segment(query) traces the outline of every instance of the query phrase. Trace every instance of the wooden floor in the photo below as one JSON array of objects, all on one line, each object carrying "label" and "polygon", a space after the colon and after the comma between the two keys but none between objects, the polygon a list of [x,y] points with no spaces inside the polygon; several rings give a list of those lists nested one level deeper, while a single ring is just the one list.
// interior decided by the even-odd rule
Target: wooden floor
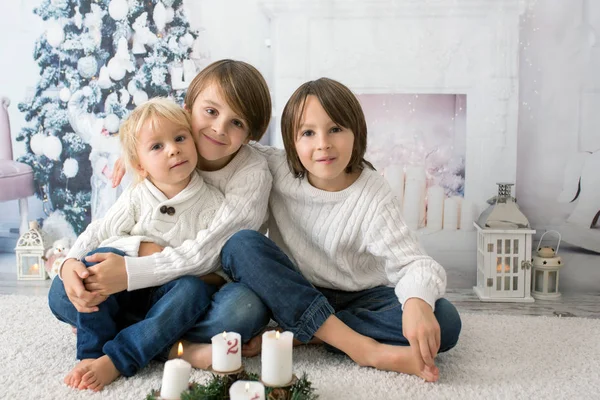
[{"label": "wooden floor", "polygon": [[[564,293],[560,299],[553,301],[545,300],[537,300],[533,303],[495,303],[481,302],[471,288],[453,289],[449,288],[445,297],[453,303],[461,313],[478,313],[512,315],[567,317],[600,318],[600,293]],[[16,294],[40,296],[46,296],[50,285],[50,280],[42,281],[16,281],[15,258],[13,253],[0,253],[0,294]]]}]

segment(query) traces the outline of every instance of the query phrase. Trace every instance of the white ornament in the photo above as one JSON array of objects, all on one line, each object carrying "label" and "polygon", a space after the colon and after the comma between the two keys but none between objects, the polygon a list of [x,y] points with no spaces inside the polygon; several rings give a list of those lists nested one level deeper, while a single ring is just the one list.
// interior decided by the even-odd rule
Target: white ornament
[{"label": "white ornament", "polygon": [[37,155],[39,155],[43,154],[44,143],[46,136],[46,135],[41,133],[37,133],[31,137],[30,143],[30,147],[33,153]]},{"label": "white ornament", "polygon": [[78,172],[79,167],[78,166],[78,162],[77,160],[72,158],[67,158],[69,159],[66,159],[63,165],[63,174],[68,178],[72,178],[76,176]]},{"label": "white ornament", "polygon": [[92,138],[98,135],[100,135],[103,127],[103,119],[96,117],[94,113],[86,112],[90,102],[89,98],[92,93],[92,89],[87,86],[74,92],[69,101],[67,107],[69,122],[75,133],[77,133],[85,143],[89,143]]},{"label": "white ornament", "polygon": [[146,54],[147,51],[145,47],[145,42],[147,42],[147,40],[143,39],[143,34],[141,33],[135,33],[133,37],[132,52],[134,54]]},{"label": "white ornament", "polygon": [[86,86],[81,89],[81,94],[86,97],[89,97],[93,95],[93,91],[92,90],[89,86]]},{"label": "white ornament", "polygon": [[64,102],[68,102],[71,96],[71,92],[69,88],[65,87],[64,87],[60,90],[59,95],[60,100]]},{"label": "white ornament", "polygon": [[48,42],[51,46],[56,48],[63,42],[65,37],[63,25],[59,22],[55,20],[49,22],[48,27],[46,33],[46,38]]},{"label": "white ornament", "polygon": [[98,65],[95,57],[91,56],[87,56],[82,58],[78,61],[77,68],[80,75],[84,78],[88,79],[93,77],[96,73],[98,69]]},{"label": "white ornament", "polygon": [[110,78],[115,81],[118,81],[124,78],[126,73],[126,70],[121,61],[115,57],[114,57],[109,60],[107,67],[109,74]]},{"label": "white ornament", "polygon": [[119,90],[120,97],[120,101],[119,101],[122,106],[125,107],[127,106],[131,97],[129,93],[126,89],[123,88]]},{"label": "white ornament", "polygon": [[164,30],[166,23],[166,11],[165,7],[162,2],[159,1],[156,5],[153,12],[153,19],[157,28],[159,32]]},{"label": "white ornament", "polygon": [[108,68],[106,66],[102,66],[100,70],[99,77],[97,82],[98,86],[102,89],[107,89],[111,87],[112,87],[113,83],[110,79],[109,72]]},{"label": "white ornament", "polygon": [[171,37],[168,42],[168,47],[171,51],[176,52],[180,49],[179,48],[177,41],[175,37]]},{"label": "white ornament", "polygon": [[193,36],[189,33],[184,34],[179,40],[180,46],[186,49],[192,46],[194,41],[194,40]]},{"label": "white ornament", "polygon": [[79,7],[77,6],[74,7],[75,13],[73,20],[78,29],[81,29],[83,25],[83,19],[81,14],[79,11]]},{"label": "white ornament", "polygon": [[144,103],[148,100],[148,96],[146,92],[142,90],[139,90],[134,93],[133,98],[134,103],[138,106]]},{"label": "white ornament", "polygon": [[113,19],[118,21],[122,20],[127,17],[129,11],[129,7],[127,1],[128,0],[111,0],[109,4],[109,14]]},{"label": "white ornament", "polygon": [[136,81],[132,80],[127,84],[127,89],[130,94],[136,94],[134,93],[141,89],[139,89],[136,83]]},{"label": "white ornament", "polygon": [[43,144],[43,154],[48,158],[55,161],[59,160],[60,156],[62,152],[62,143],[58,137],[50,135],[50,136],[45,137]]},{"label": "white ornament", "polygon": [[167,7],[165,11],[165,21],[167,24],[172,22],[174,19],[174,11],[172,7]]},{"label": "white ornament", "polygon": [[118,132],[120,124],[120,119],[114,114],[108,114],[104,120],[104,126],[110,133],[114,133]]}]

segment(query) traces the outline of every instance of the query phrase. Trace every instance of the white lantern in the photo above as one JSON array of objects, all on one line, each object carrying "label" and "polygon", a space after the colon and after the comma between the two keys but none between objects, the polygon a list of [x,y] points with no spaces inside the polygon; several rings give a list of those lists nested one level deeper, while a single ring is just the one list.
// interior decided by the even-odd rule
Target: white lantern
[{"label": "white lantern", "polygon": [[42,234],[36,221],[31,221],[29,224],[30,229],[20,237],[15,248],[17,263],[17,280],[45,280],[48,276],[44,267],[44,261],[43,257],[45,251]]},{"label": "white lantern", "polygon": [[477,229],[477,285],[473,289],[481,301],[492,302],[534,302],[531,293],[531,251],[532,235],[536,231],[531,229],[528,220],[519,209],[511,194],[512,183],[499,183],[499,192],[492,205],[480,215],[478,221],[474,224]]},{"label": "white lantern", "polygon": [[[535,254],[532,259],[533,263],[532,272],[532,294],[534,298],[544,300],[555,300],[561,297],[561,293],[558,291],[559,277],[559,271],[563,266],[562,258],[557,255],[561,240],[561,234],[553,229],[543,234],[535,251]],[[551,246],[541,246],[543,237],[550,232],[558,234],[558,242],[555,248]]]}]

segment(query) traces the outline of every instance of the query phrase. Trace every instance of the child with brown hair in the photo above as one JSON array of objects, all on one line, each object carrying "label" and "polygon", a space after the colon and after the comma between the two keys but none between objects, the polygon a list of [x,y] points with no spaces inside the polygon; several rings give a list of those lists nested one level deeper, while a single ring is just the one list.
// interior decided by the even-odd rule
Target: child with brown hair
[{"label": "child with brown hair", "polygon": [[400,205],[382,176],[364,158],[367,141],[366,123],[360,103],[347,87],[331,79],[322,78],[304,84],[293,94],[284,108],[281,125],[285,151],[257,146],[267,157],[274,178],[270,201],[269,238],[253,231],[242,231],[231,238],[222,250],[223,269],[234,279],[250,287],[264,302],[282,328],[293,332],[296,339],[303,343],[318,339],[345,353],[361,365],[417,375],[428,381],[436,381],[440,376],[434,360],[438,352],[447,351],[456,345],[461,328],[460,318],[454,306],[442,297],[446,286],[445,270],[421,249],[418,240],[403,222]]},{"label": "child with brown hair", "polygon": [[[128,188],[102,219],[96,221],[89,231],[95,232],[91,238],[88,231],[79,237],[69,253],[69,257],[79,258],[98,253],[113,253],[121,256],[131,252],[136,243],[145,240],[176,247],[196,236],[197,232],[207,229],[224,198],[217,189],[206,184],[196,171],[197,155],[192,135],[189,115],[170,99],[156,98],[136,108],[120,128],[119,135],[126,159],[137,183]],[[196,277],[186,276],[153,288],[117,292],[105,299],[94,313],[72,312],[73,306],[68,299],[61,279],[54,279],[49,296],[49,306],[58,319],[69,323],[77,328],[77,357],[80,361],[64,380],[69,386],[98,391],[121,375],[131,376],[155,357],[172,345],[206,313],[217,287],[206,283]],[[126,314],[133,315],[137,323],[124,322],[121,317]],[[95,263],[84,260],[79,262],[85,269]]]},{"label": "child with brown hair", "polygon": [[[176,247],[154,242],[143,242],[137,246],[132,246],[132,252],[126,256],[114,254],[94,254],[87,259],[98,264],[86,270],[72,259],[64,264],[62,275],[70,302],[80,311],[93,312],[105,296],[124,290],[132,290],[160,285],[185,275],[202,275],[220,271],[220,252],[227,239],[242,229],[259,229],[265,221],[272,179],[266,160],[258,151],[246,144],[251,140],[259,140],[267,129],[271,112],[271,100],[266,82],[258,70],[245,62],[232,60],[220,60],[208,66],[197,75],[189,87],[185,100],[185,108],[191,115],[192,132],[198,153],[198,173],[206,183],[213,185],[223,194],[224,199],[207,228],[198,232],[194,240],[189,240]],[[243,284],[231,282],[224,285],[213,295],[211,304],[205,316],[197,320],[195,325],[182,335],[186,349],[183,356],[197,368],[207,368],[211,362],[211,337],[224,330],[239,332],[244,342],[257,335],[269,321],[269,312],[259,298]],[[113,184],[118,185],[124,173],[124,169],[116,165]],[[92,227],[87,233],[92,241],[95,231]],[[176,356],[176,350],[173,345],[169,357]],[[221,285],[225,276],[218,277]]]}]

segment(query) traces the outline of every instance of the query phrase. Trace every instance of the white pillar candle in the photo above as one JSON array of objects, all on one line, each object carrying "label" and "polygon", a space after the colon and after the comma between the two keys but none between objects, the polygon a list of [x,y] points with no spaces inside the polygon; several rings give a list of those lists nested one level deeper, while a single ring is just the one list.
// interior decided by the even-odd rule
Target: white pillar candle
[{"label": "white pillar candle", "polygon": [[275,386],[283,386],[289,383],[292,379],[292,357],[293,333],[288,331],[281,333],[274,331],[267,331],[262,336],[262,344],[261,363],[262,367],[261,376],[261,380],[268,385]]},{"label": "white pillar candle", "polygon": [[444,206],[443,229],[445,230],[457,230],[458,224],[458,204],[454,198],[447,198],[444,202]]},{"label": "white pillar candle", "polygon": [[385,169],[384,176],[389,184],[393,193],[399,200],[401,207],[404,199],[404,186],[405,182],[404,169],[404,165],[392,164]]},{"label": "white pillar candle", "polygon": [[455,200],[457,207],[457,229],[460,229],[461,227],[461,211],[462,207],[463,197],[459,196],[453,196],[451,197]]},{"label": "white pillar candle", "polygon": [[223,332],[212,337],[212,370],[219,372],[228,372],[235,371],[241,368],[242,363],[241,358],[241,335],[234,332]]},{"label": "white pillar candle", "polygon": [[[179,399],[182,392],[188,389],[189,381],[191,370],[191,365],[183,359],[177,358],[178,359],[169,360],[165,363],[160,394],[161,398],[166,399]],[[178,353],[179,357],[182,353],[182,346],[179,342]]]},{"label": "white pillar candle", "polygon": [[442,229],[443,218],[444,200],[445,196],[444,189],[441,187],[436,185],[429,187],[427,194],[427,227],[428,231],[433,232],[438,231]]},{"label": "white pillar candle", "polygon": [[259,382],[253,381],[249,381],[239,380],[234,382],[230,388],[229,393],[231,400],[265,400],[265,389],[263,384]]},{"label": "white pillar candle", "polygon": [[403,217],[408,227],[412,230],[417,230],[421,225],[425,218],[425,197],[426,177],[424,168],[417,166],[408,166],[406,170],[405,181],[405,186],[403,208]]},{"label": "white pillar candle", "polygon": [[468,231],[474,230],[474,226],[473,224],[475,217],[475,210],[474,205],[472,201],[463,199],[461,204],[460,221],[460,229]]}]

